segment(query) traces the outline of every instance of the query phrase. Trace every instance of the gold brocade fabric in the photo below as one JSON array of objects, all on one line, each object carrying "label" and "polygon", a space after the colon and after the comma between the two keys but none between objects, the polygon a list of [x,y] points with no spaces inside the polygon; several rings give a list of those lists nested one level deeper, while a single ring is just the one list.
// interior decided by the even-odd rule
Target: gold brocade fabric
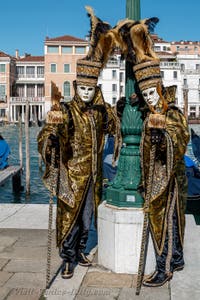
[{"label": "gold brocade fabric", "polygon": [[[82,203],[87,192],[88,187],[91,181],[94,183],[94,203],[95,217],[97,212],[97,207],[101,199],[102,183],[102,154],[105,136],[108,133],[114,134],[116,130],[117,117],[114,111],[110,105],[104,102],[100,89],[97,89],[92,105],[102,105],[107,109],[102,112],[101,110],[93,110],[89,112],[85,110],[85,103],[76,95],[71,102],[67,104],[68,108],[63,110],[63,124],[53,125],[46,124],[42,129],[38,136],[38,149],[42,156],[46,166],[46,169],[43,177],[44,183],[49,190],[54,193],[56,189],[57,200],[57,245],[60,246],[62,242],[66,237],[77,219]],[[60,151],[56,158],[58,165],[57,171],[59,175],[54,176],[56,168],[53,168],[47,158],[51,149],[47,144],[48,136],[52,133],[59,137]],[[55,178],[57,178],[57,190],[55,187]],[[102,115],[106,113],[106,118]],[[70,118],[68,112],[70,110]],[[54,170],[52,173],[52,167]]]},{"label": "gold brocade fabric", "polygon": [[[173,211],[175,206],[177,212],[179,228],[179,233],[181,242],[183,245],[185,221],[185,216],[184,214],[186,205],[187,193],[187,183],[185,173],[185,167],[183,158],[189,139],[188,125],[182,113],[177,109],[173,108],[168,110],[166,113],[166,129],[165,137],[162,143],[156,146],[156,156],[154,168],[154,173],[151,184],[152,184],[151,196],[149,208],[149,213],[150,227],[156,251],[159,255],[162,253],[167,231],[168,233],[169,240],[172,233],[169,229],[169,224],[172,220]],[[150,131],[147,126],[148,120],[148,116],[144,124],[144,129],[141,144],[141,160],[143,175],[143,185],[147,191],[148,173],[149,173],[151,144],[150,139]]]}]

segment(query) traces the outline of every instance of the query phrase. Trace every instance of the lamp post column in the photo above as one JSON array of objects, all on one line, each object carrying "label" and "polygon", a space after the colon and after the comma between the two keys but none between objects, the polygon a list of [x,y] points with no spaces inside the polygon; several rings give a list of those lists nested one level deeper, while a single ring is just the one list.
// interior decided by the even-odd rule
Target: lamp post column
[{"label": "lamp post column", "polygon": [[[132,63],[127,61],[126,64],[126,81],[125,90],[126,102],[124,110],[122,117],[121,128],[122,138],[124,147],[122,147],[120,154],[116,176],[110,186],[106,189],[105,198],[108,204],[120,207],[143,207],[143,199],[138,191],[138,187],[140,183],[141,178],[140,161],[140,151],[139,151],[142,127],[141,113],[139,110],[138,104],[131,105],[129,101],[132,94],[135,93],[135,83],[133,71],[132,67],[133,67]],[[140,18],[140,0],[126,0],[126,17],[130,19],[139,20]]]}]

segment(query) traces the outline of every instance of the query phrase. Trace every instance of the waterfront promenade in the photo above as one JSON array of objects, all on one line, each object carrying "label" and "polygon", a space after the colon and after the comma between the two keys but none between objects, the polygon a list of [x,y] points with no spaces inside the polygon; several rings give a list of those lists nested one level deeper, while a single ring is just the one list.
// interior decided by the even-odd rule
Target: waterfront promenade
[{"label": "waterfront promenade", "polygon": [[[200,287],[199,283],[200,275],[200,226],[197,226],[192,215],[186,215],[185,256],[185,267],[183,271],[175,273],[172,281],[159,288],[154,288],[142,287],[139,297],[135,295],[136,275],[124,274],[117,274],[100,266],[97,259],[98,251],[97,247],[92,248],[90,252],[90,256],[93,261],[93,266],[86,268],[79,266],[76,267],[74,277],[68,280],[63,280],[58,273],[50,289],[45,291],[46,269],[47,238],[48,218],[48,205],[44,204],[0,204],[0,300],[67,300],[122,300],[140,299],[157,300],[186,300],[190,299],[195,300],[200,299]],[[52,251],[52,276],[60,268],[61,261],[58,255],[58,251],[55,247],[55,205],[54,207],[54,245]],[[90,233],[90,242],[94,233]]]}]

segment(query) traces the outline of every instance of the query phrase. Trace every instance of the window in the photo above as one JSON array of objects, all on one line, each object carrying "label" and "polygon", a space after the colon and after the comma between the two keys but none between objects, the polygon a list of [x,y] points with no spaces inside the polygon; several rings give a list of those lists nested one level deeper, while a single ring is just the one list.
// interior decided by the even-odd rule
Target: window
[{"label": "window", "polygon": [[64,46],[60,49],[62,49],[61,52],[62,50],[62,54],[69,54],[73,52],[73,50],[72,46]]},{"label": "window", "polygon": [[38,68],[37,66],[37,77],[41,77],[40,78],[44,77],[44,67],[43,66],[39,66]]},{"label": "window", "polygon": [[180,49],[180,46],[176,46],[177,53]]},{"label": "window", "polygon": [[5,73],[5,64],[0,64],[0,73]]},{"label": "window", "polygon": [[68,64],[64,64],[64,73],[69,73],[70,71],[70,65]]},{"label": "window", "polygon": [[19,78],[20,77],[24,77],[24,66],[17,66],[16,68],[16,72]]},{"label": "window", "polygon": [[161,78],[164,78],[164,71],[160,71],[161,74]]},{"label": "window", "polygon": [[80,47],[76,46],[75,49],[75,53],[78,54],[85,54],[85,49],[87,48],[83,47]]},{"label": "window", "polygon": [[17,85],[16,88],[16,96],[19,97],[24,97],[25,96],[24,93],[24,85]]},{"label": "window", "polygon": [[47,53],[59,53],[59,47],[57,46],[48,46],[47,49]]},{"label": "window", "polygon": [[52,63],[51,66],[51,73],[56,73],[56,64]]},{"label": "window", "polygon": [[6,94],[5,95],[6,91],[6,86],[2,84],[0,84],[0,99],[4,99]]},{"label": "window", "polygon": [[70,82],[66,81],[65,83],[64,81],[63,91],[64,97],[69,97],[70,95]]},{"label": "window", "polygon": [[187,86],[187,79],[184,79],[183,81],[183,85],[186,86]]},{"label": "window", "polygon": [[40,97],[44,97],[44,85],[40,84],[38,84],[37,87],[37,96]]},{"label": "window", "polygon": [[34,78],[35,76],[35,67],[29,66],[26,68],[26,73],[28,78]]},{"label": "window", "polygon": [[117,85],[116,84],[112,84],[112,90],[113,92],[117,92]]},{"label": "window", "polygon": [[6,112],[5,114],[6,110],[4,109],[0,109],[0,117],[5,117],[6,116]]},{"label": "window", "polygon": [[177,79],[177,71],[174,71],[173,74],[173,78],[176,79]]},{"label": "window", "polygon": [[167,49],[167,47],[165,46],[163,46],[163,51],[166,51]]},{"label": "window", "polygon": [[181,71],[185,71],[185,66],[186,65],[182,64],[179,66],[181,67]]},{"label": "window", "polygon": [[117,78],[117,74],[116,70],[112,70],[112,79],[116,79]]},{"label": "window", "polygon": [[121,84],[120,89],[120,94],[122,94],[124,90],[124,88]]},{"label": "window", "polygon": [[115,105],[117,100],[116,96],[115,98],[114,96],[112,99],[112,105]]},{"label": "window", "polygon": [[156,52],[161,51],[161,47],[159,46],[154,46],[154,49]]},{"label": "window", "polygon": [[199,71],[200,69],[200,64],[196,64],[196,70]]},{"label": "window", "polygon": [[27,87],[27,97],[35,97],[35,85],[33,84],[28,84]]},{"label": "window", "polygon": [[120,82],[123,82],[124,80],[124,73],[122,72],[120,72]]}]

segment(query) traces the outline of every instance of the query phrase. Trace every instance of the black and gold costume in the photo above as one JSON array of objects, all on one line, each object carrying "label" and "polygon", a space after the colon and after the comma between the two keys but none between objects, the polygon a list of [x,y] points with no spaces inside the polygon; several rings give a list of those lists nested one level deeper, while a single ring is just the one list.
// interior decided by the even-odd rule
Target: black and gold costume
[{"label": "black and gold costume", "polygon": [[186,120],[182,113],[173,105],[169,106],[166,115],[166,127],[163,133],[163,138],[160,143],[156,145],[156,156],[154,162],[150,161],[150,152],[152,147],[150,130],[147,125],[148,123],[148,115],[144,123],[144,130],[141,145],[141,150],[143,178],[143,185],[146,191],[148,188],[148,180],[150,164],[154,163],[154,170],[151,185],[151,195],[149,207],[149,217],[151,234],[153,239],[156,255],[157,269],[165,273],[173,272],[176,267],[184,265],[183,252],[183,247],[185,220],[185,213],[187,194],[187,183],[185,173],[185,166],[183,156],[186,150],[187,144],[189,140],[189,134]]},{"label": "black and gold costume", "polygon": [[[69,235],[73,235],[73,240],[71,248],[76,249],[81,245],[83,252],[86,244],[92,212],[97,216],[97,207],[101,199],[102,185],[102,153],[104,145],[105,136],[107,133],[114,134],[118,121],[115,111],[109,104],[105,103],[100,89],[97,86],[93,101],[89,103],[84,103],[76,93],[74,99],[69,103],[62,106],[63,120],[63,124],[46,124],[39,134],[38,141],[39,152],[41,153],[46,166],[44,177],[44,182],[48,189],[57,195],[57,245],[62,251],[63,245]],[[54,134],[57,137],[59,146],[56,155],[56,161],[54,166],[51,165],[51,155],[52,147],[48,143],[50,135]],[[87,226],[86,230],[80,234],[81,229],[77,228],[77,224],[83,222],[84,223],[81,227]],[[75,253],[69,252],[70,260],[75,260]],[[86,215],[85,219],[80,222],[80,216]],[[66,255],[62,253],[62,257],[67,259]]]}]

